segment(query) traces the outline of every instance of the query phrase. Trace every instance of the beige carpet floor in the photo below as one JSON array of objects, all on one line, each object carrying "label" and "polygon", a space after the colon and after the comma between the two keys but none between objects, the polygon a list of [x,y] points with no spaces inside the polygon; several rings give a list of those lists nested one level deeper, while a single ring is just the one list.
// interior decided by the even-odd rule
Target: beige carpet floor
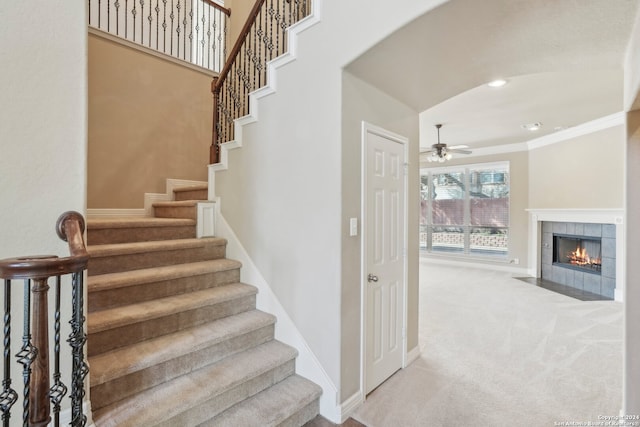
[{"label": "beige carpet floor", "polygon": [[569,421],[581,422],[598,421],[598,416],[617,416],[621,408],[623,304],[610,301],[581,301],[546,290],[513,278],[510,273],[467,268],[441,266],[422,260],[420,267],[420,358],[405,369],[398,372],[370,394],[364,404],[353,414],[354,418],[370,427],[403,426],[485,426],[490,427],[509,426],[546,427]]}]

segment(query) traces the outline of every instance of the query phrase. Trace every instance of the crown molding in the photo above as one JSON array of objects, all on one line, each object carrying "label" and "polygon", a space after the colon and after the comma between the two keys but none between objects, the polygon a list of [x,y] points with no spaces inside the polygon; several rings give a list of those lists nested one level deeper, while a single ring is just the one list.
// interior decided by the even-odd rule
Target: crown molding
[{"label": "crown molding", "polygon": [[526,151],[530,151],[535,149],[569,140],[574,138],[624,124],[626,119],[626,114],[623,112],[619,112],[596,119],[576,126],[524,142],[477,148],[473,149],[472,153],[463,158],[487,156]]},{"label": "crown molding", "polygon": [[529,150],[528,146],[526,142],[522,142],[520,143],[516,143],[484,147],[473,149],[472,153],[464,156],[464,158],[471,157],[475,157],[486,156],[509,153],[527,151]]},{"label": "crown molding", "polygon": [[526,144],[529,150],[535,149],[561,142],[584,135],[585,135],[616,126],[625,124],[626,114],[623,111],[606,116],[560,131],[538,138],[527,141]]}]

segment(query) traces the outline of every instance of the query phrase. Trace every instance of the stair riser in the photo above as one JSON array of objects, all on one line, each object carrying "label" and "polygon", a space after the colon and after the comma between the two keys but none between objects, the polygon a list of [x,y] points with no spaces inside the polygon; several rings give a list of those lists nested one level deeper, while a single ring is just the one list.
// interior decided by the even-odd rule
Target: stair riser
[{"label": "stair riser", "polygon": [[180,239],[195,238],[196,234],[195,226],[184,225],[186,226],[154,227],[113,228],[97,229],[88,229],[87,234],[87,241],[89,245],[113,244],[122,243],[129,243],[147,241],[154,241]]},{"label": "stair riser", "polygon": [[193,262],[217,259],[222,259],[225,255],[225,245],[205,245],[196,247],[173,250],[160,251],[145,253],[127,253],[105,256],[92,256],[89,261],[88,270],[88,275],[95,275],[127,271]]},{"label": "stair riser", "polygon": [[[94,411],[100,408],[169,380],[211,364],[239,352],[266,342],[273,339],[274,325],[272,324],[253,331],[234,337],[211,346],[149,368],[90,388]],[[99,408],[95,402],[99,402]]]},{"label": "stair riser", "polygon": [[184,412],[156,426],[160,427],[191,426],[195,426],[211,419],[237,403],[252,396],[295,373],[295,363],[293,359],[284,364],[255,377],[241,383],[231,389],[212,397],[207,401],[195,406]]},{"label": "stair riser", "polygon": [[160,218],[179,218],[190,219],[197,220],[197,208],[194,206],[174,206],[172,207],[154,207],[154,216]]},{"label": "stair riser", "polygon": [[208,200],[208,190],[202,189],[203,190],[181,191],[174,191],[174,201],[200,200]]},{"label": "stair riser", "polygon": [[195,276],[191,276],[180,278],[146,283],[138,285],[116,288],[89,293],[88,306],[89,312],[141,302],[153,300],[159,298],[191,292],[237,282],[240,280],[240,273],[239,269],[233,269]]},{"label": "stair riser", "polygon": [[[256,295],[241,297],[196,309],[133,324],[93,333],[89,330],[89,337],[88,356],[92,356],[124,346],[199,325],[228,316],[250,310],[255,308]],[[89,320],[89,329],[91,329],[90,318]]]}]

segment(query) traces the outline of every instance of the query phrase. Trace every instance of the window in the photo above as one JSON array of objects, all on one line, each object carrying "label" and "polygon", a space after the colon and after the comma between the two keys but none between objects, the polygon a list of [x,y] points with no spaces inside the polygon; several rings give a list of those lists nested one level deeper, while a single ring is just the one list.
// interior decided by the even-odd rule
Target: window
[{"label": "window", "polygon": [[454,254],[478,257],[508,258],[509,206],[509,163],[498,163],[471,165],[461,167],[424,169],[421,174],[421,204],[420,245],[421,249],[433,253]]}]

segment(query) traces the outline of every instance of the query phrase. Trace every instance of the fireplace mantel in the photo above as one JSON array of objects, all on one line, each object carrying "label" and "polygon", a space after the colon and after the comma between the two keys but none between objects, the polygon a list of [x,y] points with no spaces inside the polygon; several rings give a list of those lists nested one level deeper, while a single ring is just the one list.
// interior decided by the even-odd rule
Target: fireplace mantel
[{"label": "fireplace mantel", "polygon": [[613,224],[616,226],[616,278],[615,301],[623,301],[624,288],[625,282],[625,271],[624,264],[625,260],[624,247],[624,209],[526,209],[530,216],[529,227],[529,274],[535,277],[541,277],[541,261],[540,257],[541,237],[541,225],[542,221],[561,222],[596,223]]}]

